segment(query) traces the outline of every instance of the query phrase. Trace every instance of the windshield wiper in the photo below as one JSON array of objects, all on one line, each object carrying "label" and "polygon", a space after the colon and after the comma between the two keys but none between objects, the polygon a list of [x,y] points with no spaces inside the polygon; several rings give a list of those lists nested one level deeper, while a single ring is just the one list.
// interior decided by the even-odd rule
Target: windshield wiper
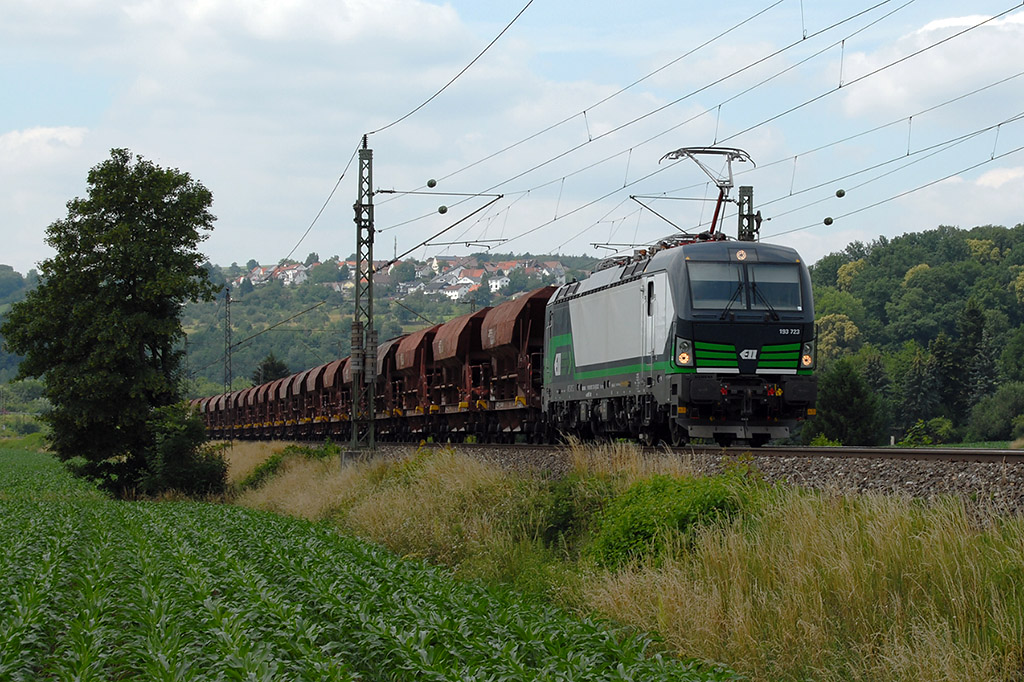
[{"label": "windshield wiper", "polygon": [[733,304],[738,300],[739,296],[742,292],[743,288],[742,276],[739,270],[737,270],[737,286],[720,316],[719,320],[725,320]]},{"label": "windshield wiper", "polygon": [[753,271],[751,267],[749,274],[752,292],[755,299],[759,299],[765,306],[774,321],[780,320],[779,316],[772,305],[767,298],[758,290]]}]

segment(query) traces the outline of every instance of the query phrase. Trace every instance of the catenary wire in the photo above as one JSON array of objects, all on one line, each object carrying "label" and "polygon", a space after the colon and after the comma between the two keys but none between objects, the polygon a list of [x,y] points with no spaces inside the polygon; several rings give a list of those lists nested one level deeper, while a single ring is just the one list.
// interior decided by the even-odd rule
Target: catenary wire
[{"label": "catenary wire", "polygon": [[[1019,4],[1002,11],[950,36],[929,45],[859,77],[842,87],[846,87],[878,74],[895,65],[903,62],[988,23],[1018,8]],[[841,89],[835,88],[816,96],[796,106],[762,121],[740,132],[721,140],[723,142],[730,140],[741,134],[746,133],[821,99]],[[529,235],[541,228],[550,225],[553,221],[549,221],[526,232],[519,236]],[[579,209],[595,203],[597,200],[586,203]],[[614,191],[599,198],[598,200],[605,198],[615,193]],[[500,187],[503,182],[490,188]],[[515,177],[521,177],[524,173]],[[655,171],[652,175],[660,171]]]},{"label": "catenary wire", "polygon": [[512,26],[532,4],[534,0],[529,0],[516,15],[487,46],[447,83],[440,89],[419,105],[409,112],[392,122],[386,125],[369,132],[367,135],[378,133],[388,129],[407,119],[420,110],[441,94],[476,63]]},{"label": "catenary wire", "polygon": [[[760,65],[773,58],[801,44],[807,39],[816,37],[845,24],[883,5],[887,4],[893,0],[885,0],[840,20],[811,34],[804,39],[793,42],[738,69],[653,110],[647,112],[551,157],[484,190],[486,192],[492,191],[542,168],[587,146],[591,143],[609,136],[717,85]],[[568,177],[630,152],[634,149],[650,142],[716,109],[712,106],[706,111],[660,132],[638,144],[632,145],[629,150],[621,151],[564,176]],[[904,4],[875,21],[871,22],[870,26],[917,1],[908,0]],[[535,190],[539,188],[560,181],[556,178],[531,188]],[[429,216],[429,213],[406,221],[400,224],[408,224]],[[462,170],[447,175],[441,179],[448,179]],[[387,230],[400,225],[393,225],[382,229]],[[506,194],[514,194],[514,191],[506,191]],[[486,158],[493,158],[499,152]],[[454,202],[456,206],[464,202]]]},{"label": "catenary wire", "polygon": [[[1024,151],[1024,146],[1020,146],[1001,154],[995,155],[980,162],[957,171],[887,198],[834,217],[832,221],[837,221],[911,194],[957,176],[971,171],[1005,157]],[[801,231],[824,225],[821,221],[807,225],[776,233],[768,236],[775,237]]]}]

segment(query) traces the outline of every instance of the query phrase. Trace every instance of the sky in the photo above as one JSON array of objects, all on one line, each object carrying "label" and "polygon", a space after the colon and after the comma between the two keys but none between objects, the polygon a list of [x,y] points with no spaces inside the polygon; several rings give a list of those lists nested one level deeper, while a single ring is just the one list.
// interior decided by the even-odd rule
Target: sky
[{"label": "sky", "polygon": [[[215,228],[200,249],[216,265],[350,255],[355,251],[356,152],[365,133],[374,159],[375,257],[457,255],[482,250],[603,256],[685,231],[707,230],[725,168],[720,157],[703,157],[710,175],[689,159],[660,161],[666,153],[684,147],[724,146],[743,149],[752,161],[733,163],[734,186],[750,185],[762,217],[761,240],[795,247],[808,263],[848,245],[940,226],[1018,225],[1024,215],[1024,7],[1008,0],[737,0],[724,4],[661,0],[487,0],[133,0],[4,0],[0,7],[0,262],[25,273],[53,253],[44,241],[46,226],[67,216],[66,202],[87,195],[86,173],[122,146],[161,166],[185,171],[214,193]],[[728,203],[721,230],[736,233],[736,206]]]}]

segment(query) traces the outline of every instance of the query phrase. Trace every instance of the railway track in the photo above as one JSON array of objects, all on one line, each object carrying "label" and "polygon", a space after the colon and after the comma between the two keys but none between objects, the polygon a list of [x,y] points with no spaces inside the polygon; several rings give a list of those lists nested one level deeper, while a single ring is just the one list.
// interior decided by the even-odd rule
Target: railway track
[{"label": "railway track", "polygon": [[[813,447],[790,447],[774,446],[755,449],[738,447],[726,449],[731,454],[750,452],[759,456],[832,458],[837,459],[877,459],[900,460],[999,463],[1009,463],[1020,464],[1024,463],[1024,450],[996,449],[942,448]],[[682,447],[678,451],[686,451]]]},{"label": "railway track", "polygon": [[[738,446],[725,448],[714,445],[689,445],[680,447],[652,446],[644,450],[662,453],[668,451],[683,455],[691,454],[739,456],[746,453],[759,457],[837,459],[862,459],[1024,464],[1024,449],[1000,449],[942,448],[849,447],[767,446],[756,448]],[[512,448],[522,451],[546,452],[564,450],[567,445],[515,444],[497,444],[491,443],[467,444],[429,443],[430,447],[451,446],[459,449],[476,450],[490,450]]]}]

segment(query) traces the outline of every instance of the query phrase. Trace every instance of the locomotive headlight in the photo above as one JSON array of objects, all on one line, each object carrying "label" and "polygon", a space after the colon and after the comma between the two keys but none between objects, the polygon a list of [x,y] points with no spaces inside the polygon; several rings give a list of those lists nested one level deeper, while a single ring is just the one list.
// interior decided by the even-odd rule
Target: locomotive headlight
[{"label": "locomotive headlight", "polygon": [[689,367],[693,366],[694,362],[692,342],[688,339],[676,338],[676,363],[681,367]]},{"label": "locomotive headlight", "polygon": [[810,369],[814,368],[814,346],[813,342],[805,342],[802,346],[800,361],[800,369]]}]

